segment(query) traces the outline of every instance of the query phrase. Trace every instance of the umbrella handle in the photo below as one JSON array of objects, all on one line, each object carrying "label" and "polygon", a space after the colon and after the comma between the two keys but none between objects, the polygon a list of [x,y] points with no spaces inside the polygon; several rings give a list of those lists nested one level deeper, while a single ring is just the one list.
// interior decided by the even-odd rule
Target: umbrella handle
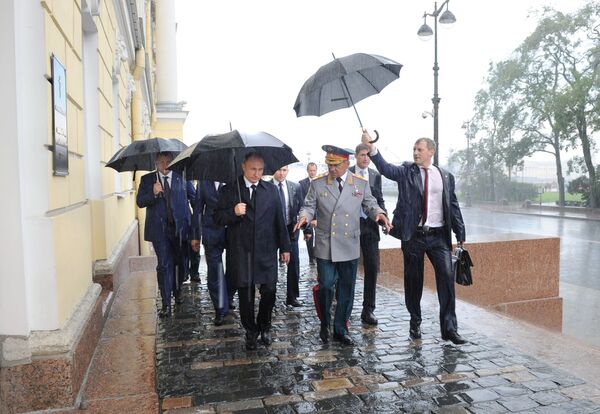
[{"label": "umbrella handle", "polygon": [[376,134],[376,138],[372,140],[369,141],[369,143],[373,143],[377,142],[379,138],[379,134],[377,130],[374,130],[375,134]]}]

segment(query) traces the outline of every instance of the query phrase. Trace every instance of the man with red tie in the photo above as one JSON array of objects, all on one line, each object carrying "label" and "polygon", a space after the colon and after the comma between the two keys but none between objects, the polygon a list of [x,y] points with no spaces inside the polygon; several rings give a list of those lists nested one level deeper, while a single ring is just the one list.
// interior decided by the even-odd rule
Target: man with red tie
[{"label": "man with red tie", "polygon": [[420,304],[423,288],[424,257],[426,253],[435,270],[436,285],[440,308],[440,326],[442,339],[451,341],[455,344],[463,344],[468,342],[459,335],[455,307],[455,291],[451,260],[452,242],[452,232],[455,233],[457,241],[461,244],[465,241],[465,228],[459,205],[455,193],[455,183],[453,175],[431,163],[436,149],[435,142],[428,138],[419,138],[413,146],[413,162],[406,162],[399,166],[387,163],[374,145],[368,132],[364,129],[361,142],[369,146],[371,159],[382,175],[398,183],[398,199],[392,223],[393,227],[391,235],[402,240],[402,249],[404,261],[404,281],[406,306],[411,316],[409,334],[412,339],[421,339],[421,311]]}]

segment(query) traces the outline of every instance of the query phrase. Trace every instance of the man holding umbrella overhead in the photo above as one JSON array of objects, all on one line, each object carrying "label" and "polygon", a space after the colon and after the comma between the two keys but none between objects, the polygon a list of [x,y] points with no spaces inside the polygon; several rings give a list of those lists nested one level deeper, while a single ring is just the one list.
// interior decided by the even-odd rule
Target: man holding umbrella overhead
[{"label": "man holding umbrella overhead", "polygon": [[[290,257],[290,242],[277,188],[270,183],[261,180],[265,164],[262,156],[256,152],[249,152],[244,158],[242,165],[242,174],[235,183],[228,184],[221,188],[217,205],[213,217],[216,224],[226,226],[227,271],[234,286],[238,288],[241,322],[246,331],[246,350],[253,350],[257,348],[257,339],[260,334],[263,343],[268,347],[271,343],[271,317],[276,298],[276,288],[278,272],[278,263],[277,250],[281,251],[281,260],[287,264]],[[255,319],[254,309],[255,285],[259,285],[260,293],[259,312]]]},{"label": "man holding umbrella overhead", "polygon": [[186,181],[177,173],[167,169],[172,157],[171,153],[158,153],[155,160],[156,171],[147,174],[142,177],[137,195],[137,204],[139,208],[147,208],[145,223],[144,240],[152,242],[157,258],[157,277],[162,300],[162,308],[158,316],[163,317],[170,315],[171,310],[171,294],[175,296],[176,303],[181,303],[181,286],[187,273],[188,259],[188,238],[190,230],[191,218],[189,203],[195,199],[195,190],[191,181]]},{"label": "man holding umbrella overhead", "polygon": [[300,213],[296,228],[306,225],[317,215],[318,219],[315,231],[315,251],[320,287],[317,294],[321,320],[320,338],[326,344],[329,340],[330,310],[337,281],[338,296],[334,322],[334,339],[345,345],[353,345],[354,341],[349,335],[347,323],[352,312],[357,266],[360,253],[360,225],[361,209],[374,221],[383,223],[387,230],[391,227],[384,210],[380,208],[371,193],[368,181],[348,171],[350,151],[330,145],[323,145],[323,150],[327,152],[325,160],[328,166],[328,174],[317,177],[311,184]]}]

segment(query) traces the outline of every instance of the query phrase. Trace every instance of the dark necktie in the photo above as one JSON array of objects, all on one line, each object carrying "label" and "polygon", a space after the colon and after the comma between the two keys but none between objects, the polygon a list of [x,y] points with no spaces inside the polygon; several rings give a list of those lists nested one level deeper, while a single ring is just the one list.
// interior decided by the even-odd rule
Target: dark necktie
[{"label": "dark necktie", "polygon": [[422,219],[422,223],[424,226],[427,220],[428,210],[428,170],[427,168],[423,168],[424,176],[424,191],[423,204]]},{"label": "dark necktie", "polygon": [[171,206],[170,193],[169,177],[164,175],[163,180],[164,184],[163,185],[164,196],[166,205],[167,213],[167,219],[169,224],[173,224],[174,220]]},{"label": "dark necktie", "polygon": [[336,179],[338,182],[338,188],[341,195],[343,188],[342,182],[342,178],[341,177],[337,177]]},{"label": "dark necktie", "polygon": [[283,188],[283,183],[281,182],[280,181],[278,185],[279,187],[279,195],[280,201],[282,208],[282,212],[284,219],[287,225],[287,221],[286,208],[285,196]]},{"label": "dark necktie", "polygon": [[253,203],[255,200],[255,198],[256,186],[257,185],[253,184],[249,187],[251,188],[250,195],[250,199]]}]

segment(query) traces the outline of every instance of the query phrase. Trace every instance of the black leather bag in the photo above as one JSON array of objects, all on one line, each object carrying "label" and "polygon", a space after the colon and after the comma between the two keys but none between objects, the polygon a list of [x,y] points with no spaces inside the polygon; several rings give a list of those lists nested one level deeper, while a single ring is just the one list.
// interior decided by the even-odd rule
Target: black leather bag
[{"label": "black leather bag", "polygon": [[461,247],[457,247],[454,251],[452,255],[452,259],[453,271],[456,283],[465,286],[473,285],[471,267],[473,267],[473,263],[467,250]]}]

